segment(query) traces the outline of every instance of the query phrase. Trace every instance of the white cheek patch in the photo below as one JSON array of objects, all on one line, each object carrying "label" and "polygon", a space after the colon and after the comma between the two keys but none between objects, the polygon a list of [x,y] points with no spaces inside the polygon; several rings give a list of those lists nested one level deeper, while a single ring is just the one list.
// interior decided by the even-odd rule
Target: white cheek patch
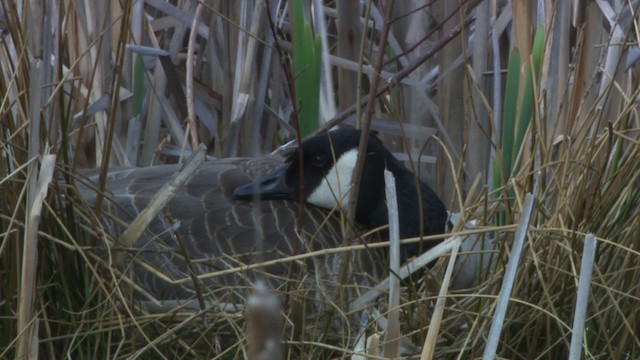
[{"label": "white cheek patch", "polygon": [[357,159],[357,149],[353,149],[343,153],[318,186],[311,194],[306,201],[311,204],[328,209],[333,209],[340,205],[344,209],[348,207],[349,193],[352,177],[355,167]]}]

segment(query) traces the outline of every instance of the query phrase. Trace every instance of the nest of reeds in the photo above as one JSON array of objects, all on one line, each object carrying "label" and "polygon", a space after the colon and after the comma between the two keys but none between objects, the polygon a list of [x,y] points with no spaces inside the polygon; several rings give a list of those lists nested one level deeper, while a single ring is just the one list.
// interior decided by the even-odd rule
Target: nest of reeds
[{"label": "nest of reeds", "polygon": [[[373,359],[398,356],[409,358],[602,358],[631,359],[640,358],[640,122],[638,115],[637,2],[551,2],[447,1],[313,2],[305,1],[163,2],[46,3],[36,8],[21,2],[3,2],[0,14],[0,130],[0,358],[332,358]],[[125,270],[98,249],[114,242],[114,236],[105,225],[105,214],[78,197],[79,169],[105,171],[113,166],[146,166],[182,160],[202,142],[213,157],[255,156],[272,150],[286,139],[304,136],[342,123],[374,130],[459,214],[437,264],[391,287],[398,304],[389,306],[387,294],[349,311],[349,304],[370,289],[353,285],[352,297],[333,305],[331,314],[307,312],[306,283],[291,282],[287,289],[256,289],[255,299],[197,299],[192,302],[141,302],[127,290],[135,286]],[[488,245],[478,250],[491,266],[476,265],[464,289],[455,289],[456,274],[448,263],[465,254],[457,245],[468,236]],[[273,300],[272,291],[285,296]]]}]

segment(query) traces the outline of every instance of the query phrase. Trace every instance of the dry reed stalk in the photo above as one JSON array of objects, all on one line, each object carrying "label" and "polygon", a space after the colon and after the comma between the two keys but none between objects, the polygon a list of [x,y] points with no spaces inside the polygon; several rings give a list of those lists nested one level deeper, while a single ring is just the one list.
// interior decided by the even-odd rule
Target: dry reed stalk
[{"label": "dry reed stalk", "polygon": [[37,234],[40,223],[43,205],[47,195],[48,187],[52,180],[57,156],[49,154],[43,157],[39,170],[32,168],[30,179],[37,180],[32,182],[32,187],[28,189],[29,201],[23,249],[21,280],[17,318],[17,326],[20,332],[17,345],[17,357],[24,357],[37,360],[39,348],[38,325],[39,320],[34,314],[33,308],[35,304],[38,267],[38,247]]},{"label": "dry reed stalk", "polygon": [[265,283],[257,283],[253,291],[249,296],[247,300],[247,339],[249,347],[248,354],[248,359],[253,360],[272,360],[282,359],[284,355],[282,349],[282,345],[283,321],[281,313],[281,305],[277,296],[271,293]]},{"label": "dry reed stalk", "polygon": [[396,183],[393,175],[390,171],[384,170],[385,189],[389,218],[389,266],[390,278],[388,302],[389,313],[388,314],[388,325],[385,340],[384,352],[385,357],[397,358],[400,353],[400,325],[399,321],[400,301],[400,279],[394,275],[399,273],[400,269],[400,246],[398,205],[396,193]]},{"label": "dry reed stalk", "polygon": [[448,290],[451,284],[451,280],[453,272],[461,242],[459,237],[455,239],[452,245],[452,250],[441,286],[439,291],[438,298],[435,304],[428,331],[424,343],[420,359],[423,360],[429,360],[433,358],[435,350],[435,346],[439,332],[445,308],[445,303]]},{"label": "dry reed stalk", "polygon": [[584,248],[582,261],[580,269],[580,275],[576,299],[576,307],[573,324],[569,358],[571,360],[577,360],[581,358],[582,345],[583,341],[583,337],[586,325],[586,320],[587,304],[589,300],[589,288],[591,284],[592,272],[594,263],[593,263],[596,251],[596,242],[594,234],[588,234],[585,238]]},{"label": "dry reed stalk", "polygon": [[529,193],[526,196],[515,239],[510,253],[509,260],[498,299],[489,334],[487,344],[484,350],[483,359],[487,360],[495,358],[501,332],[503,328],[507,309],[511,295],[513,286],[517,273],[521,258],[522,251],[529,227],[535,202],[535,190],[533,194]]},{"label": "dry reed stalk", "polygon": [[[479,358],[483,353],[495,300],[495,286],[502,275],[515,225],[487,226],[501,208],[483,181],[466,195],[466,184],[488,165],[470,160],[479,151],[464,120],[481,115],[482,106],[490,110],[491,128],[488,138],[501,132],[502,68],[512,44],[507,32],[514,28],[520,50],[533,25],[544,26],[548,35],[529,142],[521,157],[521,170],[505,183],[512,201],[521,207],[534,172],[541,171],[538,206],[514,283],[496,355],[511,358],[538,356],[563,358],[569,355],[583,250],[582,238],[591,231],[598,241],[581,345],[585,355],[606,358],[636,358],[640,356],[637,310],[640,297],[637,240],[640,233],[637,184],[640,177],[637,105],[638,74],[633,59],[636,19],[625,14],[637,13],[625,2],[536,3],[545,7],[531,12],[521,11],[526,2],[509,3],[502,9],[491,1],[457,2],[463,10],[455,10],[450,31],[427,20],[439,17],[432,4],[410,0],[396,3],[387,43],[379,43],[383,8],[336,8],[343,2],[315,2],[314,14],[324,14],[325,60],[331,72],[340,72],[337,88],[325,90],[358,95],[370,91],[367,75],[387,78],[370,100],[338,96],[340,109],[348,109],[325,127],[333,126],[367,101],[375,102],[375,117],[386,121],[382,132],[409,133],[407,142],[388,136],[395,151],[408,152],[412,161],[435,130],[418,133],[415,129],[436,129],[450,153],[446,170],[466,220],[476,219],[480,226],[452,235],[494,236],[500,249],[492,270],[477,276],[481,283],[470,291],[448,291],[434,350],[434,357]],[[49,356],[118,357],[155,355],[169,357],[242,357],[245,320],[241,308],[227,303],[211,308],[213,299],[203,294],[209,328],[201,329],[200,315],[174,304],[157,304],[157,313],[133,307],[123,316],[124,298],[113,290],[117,282],[140,287],[97,255],[92,244],[113,242],[111,229],[96,219],[96,214],[74,196],[72,167],[93,165],[107,156],[113,164],[135,163],[132,145],[142,144],[144,164],[162,160],[169,152],[167,144],[180,148],[185,142],[186,102],[178,95],[185,83],[186,42],[196,9],[188,1],[178,7],[163,0],[148,0],[131,8],[116,2],[89,7],[79,1],[60,8],[56,2],[47,2],[48,25],[32,17],[24,24],[19,2],[3,3],[0,91],[1,134],[0,227],[0,286],[1,358],[37,348],[17,344],[26,338],[15,322],[38,325],[38,351]],[[199,119],[198,136],[213,147],[217,156],[236,154],[236,150],[269,151],[290,132],[287,121],[292,111],[279,57],[275,56],[264,27],[245,15],[260,2],[208,2],[195,32],[198,51],[194,59],[194,106]],[[52,185],[42,208],[40,226],[34,231],[25,209],[26,172],[48,139],[66,182]],[[435,294],[411,289],[400,293],[400,331],[415,342],[424,341],[434,303],[440,300]],[[118,50],[131,43],[166,50],[167,55],[145,55],[143,102],[150,104],[139,119],[145,122],[145,134],[127,131],[132,114],[131,53]],[[349,324],[327,331],[313,322],[304,329],[309,334],[323,333],[312,341],[289,343],[296,351],[320,358],[349,353],[355,338]],[[23,261],[24,228],[39,240],[36,278],[47,280],[32,291],[31,316],[21,301],[20,277],[30,261]],[[442,115],[452,109],[435,106],[432,97],[443,96],[462,65],[468,70],[461,104],[462,116]],[[276,35],[287,57],[288,12],[271,1]],[[493,18],[491,51],[481,52],[487,33],[481,20],[472,28],[470,14],[485,14],[488,5]],[[374,289],[359,289],[364,298],[349,301],[358,309],[374,307],[378,294],[387,292],[384,283]],[[240,122],[252,129],[238,138],[228,136],[234,107],[245,106]],[[280,262],[296,262],[341,251],[363,251],[364,245],[285,258]],[[447,54],[444,66],[436,68],[442,46],[461,34],[462,47]],[[199,276],[203,279],[265,267],[270,263],[247,265]],[[33,73],[25,49],[42,54],[42,73]],[[451,249],[451,241],[426,256],[428,262]],[[357,33],[352,50],[342,48],[350,42],[343,25]],[[243,92],[234,92],[234,80],[251,78]],[[247,50],[251,41],[255,58],[238,59],[238,50]],[[492,88],[482,88],[483,76],[492,77]],[[387,53],[382,68],[374,59],[383,51]],[[474,52],[464,50],[470,36],[474,37]],[[399,269],[404,276],[424,262]],[[234,103],[239,93],[248,94],[247,102]],[[466,148],[456,148],[460,137],[467,139]],[[372,334],[378,330],[371,322],[364,331]],[[455,130],[442,125],[450,117]],[[29,126],[42,125],[39,136]],[[29,85],[42,75],[41,86]],[[187,276],[177,282],[183,284],[194,281]],[[149,66],[153,56],[159,61],[154,68]],[[38,25],[51,30],[33,32]],[[487,59],[493,71],[482,68]],[[115,73],[123,77],[112,83]]]},{"label": "dry reed stalk", "polygon": [[[151,222],[172,198],[181,186],[187,182],[195,172],[204,159],[204,153],[205,147],[201,145],[188,161],[185,164],[161,189],[150,201],[147,207],[142,211],[138,215],[120,237],[118,243],[126,248],[132,247],[146,229]],[[116,253],[114,257],[114,264],[117,268],[122,262],[124,255],[123,253]]]}]

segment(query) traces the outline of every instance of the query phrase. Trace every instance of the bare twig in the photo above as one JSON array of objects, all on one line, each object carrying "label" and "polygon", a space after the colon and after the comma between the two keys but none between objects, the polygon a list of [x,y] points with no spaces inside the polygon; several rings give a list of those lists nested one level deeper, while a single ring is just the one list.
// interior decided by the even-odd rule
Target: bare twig
[{"label": "bare twig", "polygon": [[[359,186],[365,159],[366,156],[370,129],[373,112],[374,101],[367,101],[367,108],[361,123],[361,134],[358,152],[358,156],[351,181],[351,187],[349,195],[349,201],[347,211],[347,215],[350,223],[354,223],[357,202],[359,191]],[[394,1],[391,0],[386,3],[386,7],[384,23],[378,47],[378,56],[374,73],[379,75],[384,65],[384,58],[387,39],[390,29],[390,21]],[[373,99],[376,97],[380,76],[374,75],[368,98]],[[352,238],[352,236],[346,236],[345,240]]]},{"label": "bare twig", "polygon": [[[409,75],[425,62],[431,58],[454,38],[461,33],[463,29],[470,25],[475,19],[471,14],[465,18],[464,23],[455,27],[447,34],[434,44],[430,50],[418,58],[409,66],[396,73],[394,77],[387,79],[384,83],[375,93],[375,97],[382,95],[384,93],[399,83],[403,79]],[[338,125],[354,113],[356,109],[368,103],[370,99],[369,95],[361,98],[360,104],[355,104],[344,110],[333,118],[325,123],[308,137],[314,136],[324,132],[333,127]]]}]

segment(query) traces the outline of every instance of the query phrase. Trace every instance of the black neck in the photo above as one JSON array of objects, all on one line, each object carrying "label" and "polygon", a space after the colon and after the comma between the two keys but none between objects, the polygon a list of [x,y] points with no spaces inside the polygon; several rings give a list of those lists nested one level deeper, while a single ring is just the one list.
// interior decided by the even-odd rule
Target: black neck
[{"label": "black neck", "polygon": [[[447,216],[446,208],[434,191],[421,181],[416,181],[416,176],[390,154],[385,167],[394,174],[396,185],[396,192],[398,204],[400,237],[405,238],[417,237],[421,235],[425,236],[444,233]],[[382,183],[368,184],[368,188],[360,188],[358,207],[356,214],[356,220],[371,229],[388,224],[388,213],[384,188],[384,179]],[[437,243],[431,241],[426,243],[407,246],[404,250],[407,256],[412,256],[418,254],[420,250],[425,251]],[[383,176],[376,176],[375,178],[383,179]],[[422,219],[420,216],[422,206]]]}]

